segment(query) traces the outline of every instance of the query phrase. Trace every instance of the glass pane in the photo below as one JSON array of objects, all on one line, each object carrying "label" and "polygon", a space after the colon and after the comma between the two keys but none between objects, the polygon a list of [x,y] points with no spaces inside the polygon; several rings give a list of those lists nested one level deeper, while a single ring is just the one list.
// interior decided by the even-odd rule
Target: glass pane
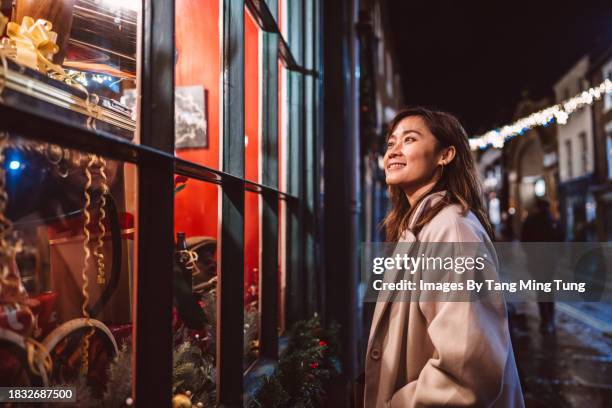
[{"label": "glass pane", "polygon": [[287,170],[286,161],[288,144],[287,134],[288,136],[288,112],[287,75],[287,71],[280,61],[278,63],[278,73],[279,77],[278,88],[278,148],[279,190],[283,192],[287,192]]},{"label": "glass pane", "polygon": [[220,71],[219,0],[176,0],[175,5],[176,55],[175,80],[175,149],[178,157],[215,169],[219,169],[220,123],[219,109],[220,105]]},{"label": "glass pane", "polygon": [[7,197],[0,204],[0,265],[2,276],[0,284],[0,386],[51,386],[68,385],[77,389],[77,406],[122,406],[130,399],[132,375],[132,292],[134,269],[134,233],[136,214],[136,166],[95,155],[11,136],[0,134],[0,197]]},{"label": "glass pane", "polygon": [[259,182],[260,178],[259,171],[260,149],[259,143],[260,139],[260,119],[261,97],[260,93],[261,85],[261,65],[260,46],[261,40],[259,28],[248,11],[245,9],[245,111],[245,178],[252,181]]},{"label": "glass pane", "polygon": [[7,64],[0,74],[5,80],[2,102],[21,108],[34,109],[48,115],[53,115],[89,128],[105,131],[129,139],[134,139],[136,126],[137,76],[137,29],[139,25],[141,2],[137,0],[65,0],[59,1],[15,0],[12,7],[5,7],[12,2],[2,2],[0,21]]},{"label": "glass pane", "polygon": [[259,194],[249,192],[245,192],[245,261],[244,284],[244,303],[245,307],[244,320],[244,358],[245,370],[254,361],[258,358],[259,352],[259,327],[260,305],[259,301],[260,291],[260,261],[261,255],[260,236],[260,198]]},{"label": "glass pane", "polygon": [[217,256],[218,214],[217,210],[219,187],[213,184],[175,175],[175,205],[174,226],[176,241],[176,264],[174,280],[174,292],[173,329],[175,344],[173,352],[174,363],[173,378],[173,403],[185,398],[190,394],[193,407],[200,403],[205,407],[216,406],[215,392],[216,386],[216,296],[218,265]]}]

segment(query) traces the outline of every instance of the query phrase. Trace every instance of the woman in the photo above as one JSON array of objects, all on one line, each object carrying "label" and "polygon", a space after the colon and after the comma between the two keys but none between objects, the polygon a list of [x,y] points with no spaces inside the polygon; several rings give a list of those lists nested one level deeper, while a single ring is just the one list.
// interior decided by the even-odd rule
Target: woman
[{"label": "woman", "polygon": [[[504,302],[483,300],[468,302],[413,301],[407,302],[377,302],[374,314],[367,351],[365,377],[365,407],[435,407],[442,406],[523,407],[524,403],[510,339]],[[419,108],[410,108],[399,113],[391,123],[384,161],[392,208],[383,222],[388,242],[475,242],[490,244],[493,237],[481,200],[480,188],[466,133],[457,119],[450,114]]]}]

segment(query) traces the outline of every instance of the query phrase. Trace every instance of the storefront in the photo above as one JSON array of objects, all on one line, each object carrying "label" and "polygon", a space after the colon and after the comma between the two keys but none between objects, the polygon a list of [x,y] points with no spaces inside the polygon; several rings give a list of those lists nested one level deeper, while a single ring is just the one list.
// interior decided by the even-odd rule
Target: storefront
[{"label": "storefront", "polygon": [[[2,11],[2,63],[0,70],[1,193],[0,254],[3,259],[0,292],[0,351],[3,356],[2,385],[35,386],[88,382],[91,394],[79,397],[103,400],[109,405],[168,406],[173,397],[188,398],[194,406],[239,406],[247,396],[251,377],[260,375],[279,356],[279,341],[288,325],[320,310],[319,273],[321,239],[318,224],[320,178],[320,50],[319,1],[150,0],[17,1]],[[198,370],[179,373],[195,356]]]}]

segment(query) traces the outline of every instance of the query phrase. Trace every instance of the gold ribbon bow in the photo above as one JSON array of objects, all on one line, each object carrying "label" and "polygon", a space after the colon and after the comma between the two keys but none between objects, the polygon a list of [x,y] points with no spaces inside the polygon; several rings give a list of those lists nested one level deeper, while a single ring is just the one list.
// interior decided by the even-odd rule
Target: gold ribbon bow
[{"label": "gold ribbon bow", "polygon": [[13,58],[19,63],[44,73],[53,73],[65,75],[63,69],[58,65],[53,63],[51,59],[55,53],[59,52],[59,47],[55,42],[58,34],[52,31],[52,23],[43,19],[35,20],[29,16],[25,16],[22,21],[21,25],[10,21],[7,26],[7,35],[10,40],[10,45],[14,52]]}]

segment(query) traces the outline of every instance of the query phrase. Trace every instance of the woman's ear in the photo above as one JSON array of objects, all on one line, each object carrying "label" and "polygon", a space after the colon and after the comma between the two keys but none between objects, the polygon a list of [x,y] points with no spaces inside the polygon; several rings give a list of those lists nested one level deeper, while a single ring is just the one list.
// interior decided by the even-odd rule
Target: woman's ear
[{"label": "woman's ear", "polygon": [[447,165],[454,159],[456,154],[456,150],[454,146],[448,146],[442,150],[442,153],[438,163],[438,165],[446,166]]}]

